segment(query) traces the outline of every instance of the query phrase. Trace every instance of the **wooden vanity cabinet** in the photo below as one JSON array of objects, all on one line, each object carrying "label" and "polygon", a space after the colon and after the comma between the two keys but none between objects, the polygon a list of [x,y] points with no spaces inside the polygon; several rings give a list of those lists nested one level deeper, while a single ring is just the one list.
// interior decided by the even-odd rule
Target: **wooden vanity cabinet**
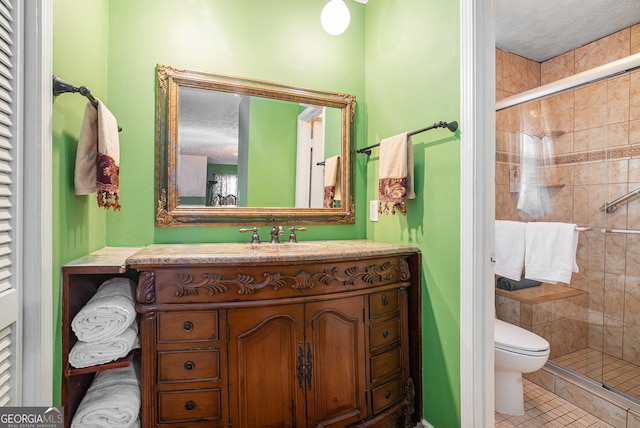
[{"label": "wooden vanity cabinet", "polygon": [[133,260],[130,267],[140,271],[136,308],[141,315],[143,401],[141,418],[143,427],[402,427],[413,427],[412,418],[421,417],[421,412],[415,412],[413,373],[420,373],[419,362],[414,360],[419,351],[419,325],[417,343],[410,343],[411,332],[408,290],[419,285],[419,252],[366,257],[282,262],[269,260],[264,262],[165,264],[148,263],[146,259]]}]

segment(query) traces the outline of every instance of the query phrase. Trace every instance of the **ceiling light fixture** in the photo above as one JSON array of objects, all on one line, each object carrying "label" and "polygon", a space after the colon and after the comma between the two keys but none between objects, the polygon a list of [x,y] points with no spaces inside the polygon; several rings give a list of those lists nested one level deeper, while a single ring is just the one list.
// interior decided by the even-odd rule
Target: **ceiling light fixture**
[{"label": "ceiling light fixture", "polygon": [[[330,0],[324,7],[321,13],[321,23],[324,30],[331,35],[338,35],[343,33],[348,27],[350,23],[350,12],[344,0]],[[361,3],[366,4],[368,0],[354,0]]]}]

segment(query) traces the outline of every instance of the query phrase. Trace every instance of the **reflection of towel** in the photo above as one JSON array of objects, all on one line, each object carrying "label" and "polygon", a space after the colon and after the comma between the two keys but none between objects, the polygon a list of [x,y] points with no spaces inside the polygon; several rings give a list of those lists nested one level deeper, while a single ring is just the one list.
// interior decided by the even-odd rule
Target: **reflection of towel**
[{"label": "reflection of towel", "polygon": [[335,208],[335,201],[341,199],[341,189],[340,156],[333,156],[325,160],[324,179],[324,199],[323,204],[324,208]]},{"label": "reflection of towel", "polygon": [[134,283],[130,279],[117,277],[108,280],[101,284],[96,293],[89,301],[76,315],[72,321],[71,326],[79,341],[85,342],[98,341],[112,338],[124,332],[136,319],[134,296]]},{"label": "reflection of towel", "polygon": [[508,278],[502,277],[498,277],[496,283],[497,288],[510,291],[539,286],[543,283],[542,282],[526,279],[514,280]]},{"label": "reflection of towel", "polygon": [[121,208],[119,196],[119,147],[118,126],[115,118],[101,101],[97,100],[97,109],[89,101],[86,105],[77,148],[75,175],[74,179],[76,195],[84,195],[97,192],[98,205],[107,209],[112,208],[117,211]]},{"label": "reflection of towel", "polygon": [[81,341],[76,342],[69,353],[68,360],[73,367],[80,368],[88,367],[103,364],[125,357],[132,350],[140,347],[140,343],[138,335],[138,327],[136,321],[122,333],[114,338],[102,341],[85,342]]},{"label": "reflection of towel", "polygon": [[380,143],[379,166],[379,197],[380,203],[379,212],[386,214],[395,214],[396,208],[406,215],[406,199],[415,199],[413,173],[414,168],[412,142],[407,133],[402,133],[382,140]]},{"label": "reflection of towel", "polygon": [[81,401],[71,423],[71,428],[90,427],[140,427],[139,416],[141,405],[140,373],[137,363],[126,367],[110,369],[101,371],[96,374],[90,386]]},{"label": "reflection of towel", "polygon": [[526,224],[525,231],[526,240],[525,261],[525,278],[551,283],[563,282],[569,284],[571,280],[572,272],[578,272],[576,256],[579,234],[576,230],[576,224],[543,222],[532,222]]},{"label": "reflection of towel", "polygon": [[521,278],[525,256],[525,223],[513,221],[497,220],[495,222],[495,274],[517,281]]}]

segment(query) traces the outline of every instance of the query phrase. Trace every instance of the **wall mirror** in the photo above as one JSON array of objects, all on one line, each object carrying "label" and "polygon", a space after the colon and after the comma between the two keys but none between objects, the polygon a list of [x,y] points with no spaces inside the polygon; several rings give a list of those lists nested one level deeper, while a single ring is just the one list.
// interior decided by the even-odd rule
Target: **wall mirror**
[{"label": "wall mirror", "polygon": [[161,227],[200,225],[214,225],[271,224],[274,218],[278,223],[297,224],[354,223],[351,168],[352,139],[356,96],[232,76],[178,69],[170,66],[158,65],[156,71],[156,226]]}]

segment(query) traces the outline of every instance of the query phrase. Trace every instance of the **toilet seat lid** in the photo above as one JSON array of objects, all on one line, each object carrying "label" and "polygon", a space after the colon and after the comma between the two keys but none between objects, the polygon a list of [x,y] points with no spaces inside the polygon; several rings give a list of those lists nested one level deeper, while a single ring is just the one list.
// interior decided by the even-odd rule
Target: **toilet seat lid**
[{"label": "toilet seat lid", "polygon": [[495,318],[494,335],[495,347],[501,349],[508,351],[530,355],[543,354],[548,353],[549,349],[549,343],[543,338],[534,333],[515,325],[496,319]]}]

